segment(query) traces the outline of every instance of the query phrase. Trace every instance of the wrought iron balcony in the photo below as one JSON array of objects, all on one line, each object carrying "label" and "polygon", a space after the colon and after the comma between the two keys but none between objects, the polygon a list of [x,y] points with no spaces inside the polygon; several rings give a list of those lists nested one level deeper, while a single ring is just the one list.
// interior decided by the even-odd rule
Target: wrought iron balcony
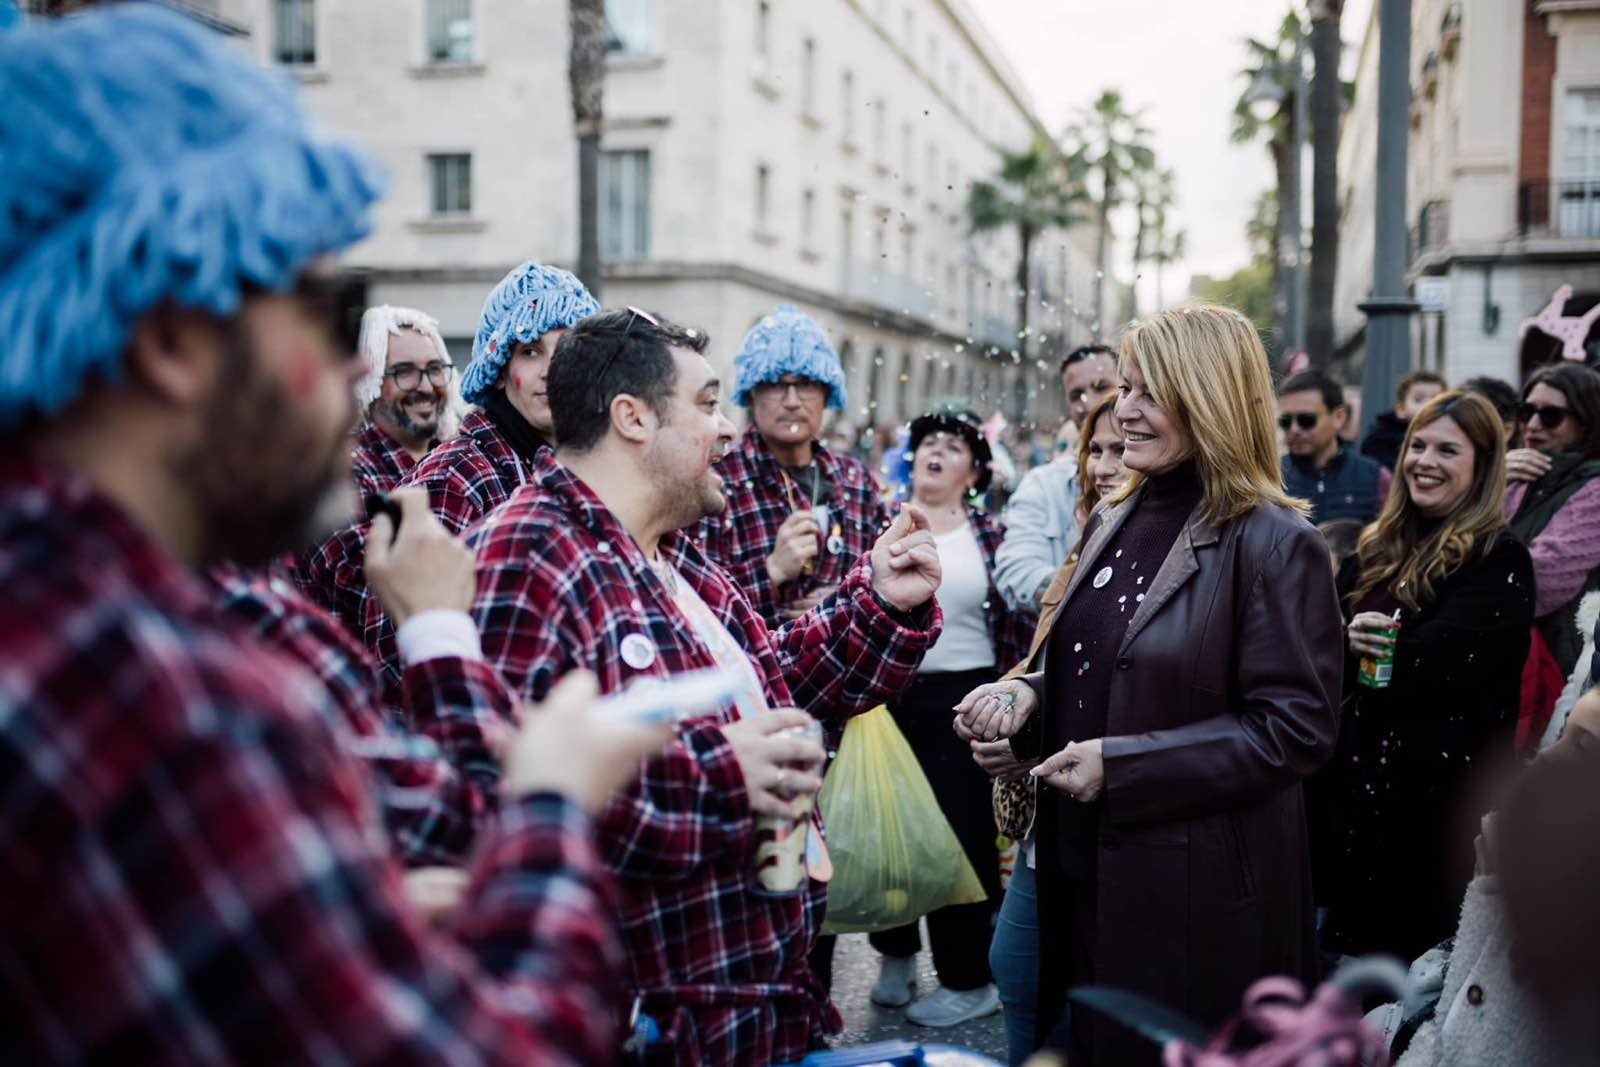
[{"label": "wrought iron balcony", "polygon": [[1600,176],[1590,178],[1555,180],[1524,185],[1519,188],[1518,221],[1520,235],[1568,238],[1600,238]]}]

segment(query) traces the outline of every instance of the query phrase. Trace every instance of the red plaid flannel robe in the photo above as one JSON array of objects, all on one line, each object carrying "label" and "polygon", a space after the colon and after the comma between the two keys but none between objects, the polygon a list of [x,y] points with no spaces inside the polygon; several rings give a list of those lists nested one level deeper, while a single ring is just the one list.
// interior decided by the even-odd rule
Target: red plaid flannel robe
[{"label": "red plaid flannel robe", "polygon": [[379,783],[382,815],[399,857],[407,866],[463,865],[479,827],[493,813],[498,797],[500,770],[486,735],[513,720],[512,700],[506,687],[485,663],[452,657],[435,657],[405,668],[401,707],[382,706],[377,665],[365,648],[330,615],[297,592],[288,582],[224,564],[208,572],[225,615],[244,624],[265,643],[307,669],[319,680],[353,736],[353,749],[371,764]]},{"label": "red plaid flannel robe", "polygon": [[552,794],[505,802],[473,865],[470,886],[448,934],[430,930],[409,906],[371,805],[370,774],[339,746],[337,717],[313,678],[218,615],[211,590],[148,539],[117,506],[79,480],[16,455],[0,459],[0,642],[6,652],[0,679],[0,839],[5,840],[6,874],[0,899],[0,998],[6,1005],[5,1060],[16,1063],[185,1064],[261,1063],[570,1065],[614,1062],[620,946],[610,922],[616,899],[579,810]]},{"label": "red plaid flannel robe", "polygon": [[[738,765],[719,727],[732,713],[686,723],[666,754],[643,764],[639,780],[616,796],[601,822],[602,850],[624,886],[623,928],[632,990],[675,1040],[674,1063],[765,1064],[797,1060],[839,1022],[807,961],[825,905],[825,887],[813,882],[803,896],[772,898],[753,894],[755,828]],[[478,619],[486,656],[518,693],[538,700],[563,673],[580,666],[597,672],[603,692],[614,692],[635,676],[672,674],[716,665],[629,534],[592,492],[563,466],[554,462],[467,537],[479,558]],[[905,624],[888,615],[871,591],[870,562],[863,560],[846,576],[837,597],[773,635],[733,583],[683,534],[664,538],[659,549],[750,655],[772,706],[800,705],[820,716],[843,718],[881,703],[908,683],[941,626],[937,604],[923,606]],[[632,633],[645,635],[657,652],[644,668],[629,667],[619,656],[621,640]]]},{"label": "red plaid flannel robe", "polygon": [[728,452],[716,467],[724,482],[728,506],[723,515],[704,519],[696,532],[707,555],[719,564],[773,630],[781,626],[780,609],[821,587],[838,585],[861,557],[868,552],[892,519],[882,490],[866,466],[851,457],[836,456],[814,441],[814,460],[834,486],[829,527],[837,521],[844,544],[840,553],[829,553],[825,547],[830,530],[822,530],[824,545],[816,560],[813,574],[774,587],[764,566],[776,542],[778,529],[793,511],[811,506],[803,488],[796,491],[792,502],[786,490],[786,474],[752,424],[736,447]]},{"label": "red plaid flannel robe", "polygon": [[352,449],[352,475],[360,498],[364,500],[369,494],[390,492],[418,463],[408,451],[375,424],[370,422],[362,427],[355,437]]}]

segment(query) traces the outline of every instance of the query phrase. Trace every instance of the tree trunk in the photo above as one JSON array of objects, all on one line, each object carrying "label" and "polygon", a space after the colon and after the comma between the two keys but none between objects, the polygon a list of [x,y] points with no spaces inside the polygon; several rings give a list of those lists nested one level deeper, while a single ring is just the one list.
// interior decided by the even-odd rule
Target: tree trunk
[{"label": "tree trunk", "polygon": [[1028,383],[1033,376],[1029,356],[1029,288],[1031,269],[1031,246],[1033,235],[1031,228],[1025,224],[1019,224],[1019,240],[1020,244],[1016,279],[1017,287],[1017,352],[1021,358],[1014,397],[1014,408],[1019,425],[1028,423]]},{"label": "tree trunk", "polygon": [[1102,339],[1104,326],[1104,291],[1109,243],[1109,224],[1111,190],[1105,189],[1097,206],[1099,227],[1097,236],[1096,259],[1096,278],[1094,286],[1094,299],[1093,318],[1091,323],[1092,339],[1097,342]]},{"label": "tree trunk", "polygon": [[1276,237],[1272,251],[1272,291],[1274,346],[1274,355],[1283,356],[1292,340],[1289,335],[1290,288],[1293,283],[1293,274],[1283,265],[1283,251],[1298,222],[1294,217],[1289,155],[1296,143],[1291,120],[1287,128],[1271,141],[1269,147],[1273,160],[1276,179],[1277,218]]},{"label": "tree trunk", "polygon": [[1306,343],[1311,366],[1326,369],[1334,350],[1333,296],[1336,278],[1339,234],[1339,202],[1337,160],[1343,98],[1342,82],[1339,73],[1341,49],[1341,0],[1321,0],[1310,5],[1312,18],[1311,45],[1315,62],[1310,104],[1313,145],[1313,207],[1311,257],[1306,314]]},{"label": "tree trunk", "polygon": [[606,52],[604,0],[569,0],[569,19],[571,34],[569,61],[569,78],[578,150],[578,250],[577,275],[595,298],[600,301],[603,285],[599,235],[599,170]]}]

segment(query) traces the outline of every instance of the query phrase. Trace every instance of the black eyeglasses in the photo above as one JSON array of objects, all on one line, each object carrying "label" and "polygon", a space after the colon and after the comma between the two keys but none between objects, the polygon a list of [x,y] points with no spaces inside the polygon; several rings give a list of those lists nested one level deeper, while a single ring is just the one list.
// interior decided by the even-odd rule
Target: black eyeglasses
[{"label": "black eyeglasses", "polygon": [[403,364],[385,371],[383,376],[392,379],[398,389],[408,392],[418,389],[424,374],[435,389],[442,390],[450,380],[453,369],[453,363],[446,361],[434,361],[420,367],[414,364]]},{"label": "black eyeglasses", "polygon": [[1531,423],[1536,415],[1545,429],[1554,429],[1560,426],[1570,414],[1577,418],[1568,408],[1552,405],[1537,405],[1524,402],[1517,405],[1515,410],[1518,419],[1524,423]]},{"label": "black eyeglasses", "polygon": [[1287,431],[1292,425],[1296,425],[1303,430],[1310,430],[1316,427],[1321,418],[1321,414],[1301,412],[1280,414],[1277,421],[1281,430]]}]

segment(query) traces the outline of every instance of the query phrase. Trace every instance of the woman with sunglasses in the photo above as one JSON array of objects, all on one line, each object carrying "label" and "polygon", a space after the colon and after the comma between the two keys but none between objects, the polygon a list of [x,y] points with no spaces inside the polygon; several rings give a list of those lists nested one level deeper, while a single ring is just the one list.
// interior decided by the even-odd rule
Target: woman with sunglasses
[{"label": "woman with sunglasses", "polygon": [[[1527,550],[1507,529],[1503,513],[1505,451],[1503,424],[1488,400],[1458,390],[1439,395],[1414,416],[1401,449],[1394,491],[1339,576],[1340,598],[1348,620],[1344,702],[1337,755],[1309,788],[1316,891],[1329,910],[1324,947],[1352,955],[1383,952],[1412,959],[1450,935],[1472,866],[1472,836],[1484,806],[1474,805],[1471,787],[1481,770],[1513,755],[1511,734],[1533,611],[1533,568]],[[1392,656],[1387,668],[1369,666]]]},{"label": "woman with sunglasses", "polygon": [[1527,447],[1508,454],[1506,513],[1511,529],[1531,550],[1537,588],[1535,615],[1538,628],[1565,679],[1574,669],[1582,644],[1573,622],[1581,595],[1600,586],[1600,373],[1582,364],[1568,362],[1540,368],[1526,381],[1519,410]]}]

